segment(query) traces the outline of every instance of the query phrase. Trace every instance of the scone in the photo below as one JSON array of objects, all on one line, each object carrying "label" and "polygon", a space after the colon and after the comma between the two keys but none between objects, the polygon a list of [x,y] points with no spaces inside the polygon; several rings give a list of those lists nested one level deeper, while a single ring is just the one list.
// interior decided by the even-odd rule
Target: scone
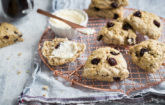
[{"label": "scone", "polygon": [[122,7],[124,7],[128,5],[128,0],[92,0],[92,4],[96,7],[102,9],[112,9]]},{"label": "scone", "polygon": [[71,41],[67,40],[69,39],[63,38],[56,38],[51,41],[45,41],[43,45],[42,52],[43,56],[46,58],[47,58],[49,64],[53,66],[56,66],[65,64],[73,61],[77,58],[84,52],[86,47],[85,44],[78,43]]},{"label": "scone", "polygon": [[143,35],[147,35],[150,39],[155,39],[155,40],[159,38],[161,36],[163,24],[162,26],[161,21],[159,17],[154,14],[144,11],[136,11],[130,15],[126,18],[126,21],[138,32]]},{"label": "scone", "polygon": [[134,31],[132,30],[132,26],[129,24],[125,22],[121,21],[111,21],[107,23],[106,26],[104,26],[98,34],[98,38],[97,39],[98,41],[102,40],[103,42],[107,44],[122,45],[132,45],[136,43],[136,35]]},{"label": "scone", "polygon": [[104,9],[102,10],[98,8],[93,6],[92,4],[87,11],[86,9],[86,11],[89,17],[99,17],[109,19],[122,19],[123,17],[123,7],[120,7],[116,9],[110,9],[112,10],[108,9]]},{"label": "scone", "polygon": [[148,72],[152,73],[157,71],[160,67],[165,59],[165,44],[155,40],[150,39],[150,40],[145,41],[132,47],[129,52],[132,58],[132,61],[141,68]]},{"label": "scone", "polygon": [[13,44],[19,41],[23,41],[22,37],[22,33],[20,32],[19,31],[14,25],[7,23],[0,23],[0,48]]},{"label": "scone", "polygon": [[123,80],[129,76],[129,72],[127,68],[127,64],[121,53],[117,50],[113,48],[107,47],[103,48],[100,48],[92,52],[85,64],[84,69],[82,75],[84,77],[89,79],[93,79],[103,81],[110,81],[110,82],[114,81],[118,81]]}]

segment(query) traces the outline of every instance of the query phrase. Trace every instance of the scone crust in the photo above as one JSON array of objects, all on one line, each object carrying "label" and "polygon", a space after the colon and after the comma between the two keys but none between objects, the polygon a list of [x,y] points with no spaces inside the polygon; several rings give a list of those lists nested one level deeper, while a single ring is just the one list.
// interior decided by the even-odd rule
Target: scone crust
[{"label": "scone crust", "polygon": [[[105,43],[107,44],[122,45],[132,45],[136,43],[136,35],[134,31],[135,30],[130,29],[126,30],[123,29],[123,25],[126,23],[123,21],[112,21],[109,23],[111,23],[115,24],[111,27],[104,26],[101,30],[98,35],[98,37],[102,35],[103,36],[101,40]],[[128,41],[131,40],[131,42]]]},{"label": "scone crust", "polygon": [[[92,3],[87,11],[86,9],[86,11],[89,17],[99,17],[108,19],[121,19],[119,20],[123,19],[123,11],[124,11],[123,7],[120,7],[116,9],[110,9],[112,10],[107,9],[103,9],[103,10],[96,11]],[[117,14],[117,18],[116,17]]]},{"label": "scone crust", "polygon": [[[150,39],[150,40],[145,41],[130,48],[129,54],[131,55],[132,59],[133,62],[141,68],[148,72],[153,73],[157,71],[160,67],[165,59],[165,44],[155,40]],[[142,49],[146,49],[148,50],[143,50],[143,52],[141,51]]]},{"label": "scone crust", "polygon": [[23,41],[22,34],[14,25],[7,23],[3,22],[5,23],[0,23],[0,48],[13,44],[18,41]]},{"label": "scone crust", "polygon": [[128,5],[128,0],[92,0],[92,4],[96,7],[102,9],[114,9],[113,5],[112,7],[113,3],[118,6],[117,7],[117,8],[122,7],[124,7]]},{"label": "scone crust", "polygon": [[86,47],[85,44],[77,43],[78,50],[76,54],[75,53],[74,57],[65,59],[63,58],[51,57],[52,51],[54,50],[55,46],[57,46],[60,42],[69,41],[68,39],[64,38],[56,38],[51,41],[45,41],[43,45],[42,52],[43,56],[47,59],[49,64],[53,66],[56,66],[65,64],[76,60],[76,58],[77,58],[84,52]]},{"label": "scone crust", "polygon": [[[114,78],[120,78],[120,80],[122,80],[128,77],[129,75],[129,73],[127,69],[127,64],[121,53],[117,50],[113,48],[107,47],[103,48],[100,48],[92,52],[85,64],[82,76],[89,79],[93,79],[103,81],[111,81],[109,82],[115,81]],[[117,64],[113,66],[110,65],[107,60],[109,58],[114,58],[116,60]],[[92,64],[91,61],[96,58],[99,58],[100,60],[100,62],[96,65]],[[114,52],[119,54],[117,55],[113,55],[109,52]]]},{"label": "scone crust", "polygon": [[[159,17],[154,14],[144,11],[140,11],[141,15],[141,17],[135,16],[134,15],[136,11],[130,15],[126,18],[126,20],[129,24],[133,25],[132,26],[135,30],[143,35],[147,35],[150,39],[154,39],[156,40],[160,37],[162,33],[162,29],[163,25],[162,26],[161,21]],[[160,25],[159,27],[154,24],[154,21],[157,21]]]}]

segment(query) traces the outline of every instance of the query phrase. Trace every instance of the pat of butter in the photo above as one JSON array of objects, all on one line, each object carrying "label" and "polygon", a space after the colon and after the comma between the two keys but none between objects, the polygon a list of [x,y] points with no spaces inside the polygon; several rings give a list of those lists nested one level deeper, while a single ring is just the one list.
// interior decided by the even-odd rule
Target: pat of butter
[{"label": "pat of butter", "polygon": [[76,54],[78,50],[77,45],[75,42],[65,41],[63,42],[61,42],[59,48],[53,50],[52,55],[51,57],[64,58],[64,59],[71,58]]}]

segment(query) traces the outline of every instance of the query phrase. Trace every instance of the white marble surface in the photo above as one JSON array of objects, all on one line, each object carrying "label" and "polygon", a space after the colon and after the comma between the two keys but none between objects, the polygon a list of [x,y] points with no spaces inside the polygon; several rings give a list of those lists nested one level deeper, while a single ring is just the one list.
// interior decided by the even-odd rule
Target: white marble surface
[{"label": "white marble surface", "polygon": [[[16,100],[21,92],[25,83],[28,78],[30,78],[31,72],[33,72],[33,69],[31,69],[31,66],[35,49],[36,49],[39,39],[46,26],[47,20],[47,18],[36,13],[36,8],[41,8],[45,10],[49,10],[51,7],[51,1],[53,0],[34,0],[35,5],[35,9],[29,15],[14,23],[20,30],[23,34],[24,36],[22,37],[26,40],[24,42],[15,44],[11,46],[0,49],[0,60],[1,58],[0,65],[0,105],[14,105],[16,104]],[[165,0],[129,0],[130,2],[130,6],[128,7],[140,9],[155,13],[156,14],[160,16],[165,17],[165,9],[164,4],[165,6]],[[22,55],[18,57],[18,53],[22,53]],[[22,73],[18,75],[17,72],[21,71],[20,72]],[[28,74],[27,71],[31,71]]]},{"label": "white marble surface", "polygon": [[[33,71],[33,69],[31,69],[31,64],[33,59],[33,55],[36,47],[41,35],[43,32],[47,23],[47,17],[41,15],[36,13],[36,9],[39,8],[43,8],[41,9],[48,10],[51,6],[51,0],[34,0],[35,7],[33,11],[27,16],[16,22],[13,22],[19,29],[23,34],[24,42],[19,43],[3,48],[0,49],[0,95],[0,105],[14,105],[16,104],[16,100],[23,89],[25,83],[28,78],[30,78],[31,73],[27,73],[27,71]],[[22,53],[22,55],[18,57],[18,53]],[[20,72],[22,73],[18,75],[17,72],[21,71]]]}]

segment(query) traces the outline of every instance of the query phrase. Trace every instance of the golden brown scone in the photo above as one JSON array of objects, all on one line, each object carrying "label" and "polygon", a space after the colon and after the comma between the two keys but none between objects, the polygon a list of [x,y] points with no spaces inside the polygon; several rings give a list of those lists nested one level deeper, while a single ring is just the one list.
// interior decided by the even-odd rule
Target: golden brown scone
[{"label": "golden brown scone", "polygon": [[64,38],[56,38],[51,41],[45,41],[43,45],[42,52],[43,56],[47,59],[50,65],[55,66],[62,65],[73,61],[77,58],[84,52],[86,47],[85,44],[73,42],[74,41],[69,41],[68,39]]},{"label": "golden brown scone", "polygon": [[98,8],[91,6],[90,7],[87,11],[86,9],[86,11],[89,17],[99,17],[109,19],[123,19],[123,11],[124,11],[123,7],[122,7],[115,9],[110,9],[112,10],[108,9],[104,9],[102,10]]},{"label": "golden brown scone", "polygon": [[130,15],[126,18],[126,20],[134,29],[135,30],[141,34],[144,35],[148,36],[151,39],[155,39],[155,40],[159,39],[160,35],[161,37],[162,32],[163,24],[161,24],[161,21],[159,17],[154,14],[144,11],[136,11]]},{"label": "golden brown scone", "polygon": [[165,59],[165,44],[155,40],[149,39],[151,40],[144,41],[139,44],[136,45],[131,48],[129,52],[132,58],[132,61],[141,68],[145,70],[150,73],[153,73],[157,71],[160,67]]},{"label": "golden brown scone", "polygon": [[100,48],[92,52],[85,64],[82,76],[89,79],[93,79],[103,81],[110,81],[110,82],[114,81],[118,81],[123,80],[129,76],[129,72],[127,68],[127,64],[121,53],[117,50],[113,48],[109,47],[104,47],[106,48]]},{"label": "golden brown scone", "polygon": [[107,44],[120,45],[132,45],[136,44],[136,35],[131,25],[123,21],[109,21],[100,31],[98,35],[98,41],[102,40],[103,42]]},{"label": "golden brown scone", "polygon": [[96,7],[102,9],[113,9],[121,7],[124,7],[128,5],[128,0],[92,0],[92,4]]},{"label": "golden brown scone", "polygon": [[0,23],[0,48],[13,44],[19,41],[23,41],[22,35],[21,31],[20,33],[19,31],[14,25],[7,23]]}]

